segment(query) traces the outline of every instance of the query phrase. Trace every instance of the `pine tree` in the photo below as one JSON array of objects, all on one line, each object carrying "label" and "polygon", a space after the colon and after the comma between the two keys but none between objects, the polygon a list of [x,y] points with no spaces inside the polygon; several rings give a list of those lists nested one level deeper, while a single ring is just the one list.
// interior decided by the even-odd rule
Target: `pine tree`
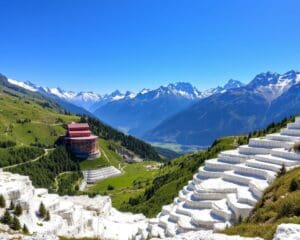
[{"label": "pine tree", "polygon": [[1,208],[5,208],[6,206],[5,197],[4,199],[3,195],[0,195],[0,206]]},{"label": "pine tree", "polygon": [[19,220],[16,216],[14,216],[12,221],[10,225],[10,228],[16,231],[20,230],[21,228],[21,226]]},{"label": "pine tree", "polygon": [[39,207],[39,217],[44,218],[45,218],[46,214],[46,209],[42,201]]},{"label": "pine tree", "polygon": [[12,220],[12,218],[8,210],[6,208],[6,210],[2,218],[1,219],[1,223],[6,224],[11,224]]},{"label": "pine tree", "polygon": [[241,215],[239,215],[237,223],[240,224],[242,223],[243,219]]},{"label": "pine tree", "polygon": [[17,217],[18,216],[22,215],[23,210],[20,204],[17,204],[15,208],[14,213]]},{"label": "pine tree", "polygon": [[26,225],[24,223],[22,230],[23,233],[25,234],[29,234],[29,231]]},{"label": "pine tree", "polygon": [[50,215],[49,211],[46,211],[45,221],[50,221]]},{"label": "pine tree", "polygon": [[277,177],[279,177],[285,174],[286,172],[286,168],[284,164],[282,164],[282,166],[279,171],[277,175]]},{"label": "pine tree", "polygon": [[11,201],[10,204],[9,210],[14,210],[15,208],[15,203],[14,205],[13,201]]},{"label": "pine tree", "polygon": [[298,185],[300,185],[298,181],[294,178],[293,178],[290,184],[289,189],[290,192],[293,192],[299,189],[300,186]]}]

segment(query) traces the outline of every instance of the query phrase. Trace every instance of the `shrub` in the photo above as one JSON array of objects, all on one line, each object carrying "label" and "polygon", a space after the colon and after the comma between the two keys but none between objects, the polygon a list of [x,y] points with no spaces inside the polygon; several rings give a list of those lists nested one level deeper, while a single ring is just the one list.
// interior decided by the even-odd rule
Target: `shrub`
[{"label": "shrub", "polygon": [[49,211],[46,211],[45,221],[50,221],[50,215]]},{"label": "shrub", "polygon": [[299,181],[294,178],[293,178],[290,183],[289,190],[291,192],[293,192],[299,189],[300,185]]},{"label": "shrub", "polygon": [[300,152],[300,143],[298,142],[299,143],[295,143],[293,147],[293,150],[296,152]]},{"label": "shrub", "polygon": [[286,168],[284,164],[282,164],[282,166],[277,175],[277,177],[283,176],[286,172]]},{"label": "shrub", "polygon": [[290,194],[280,201],[282,201],[282,202],[279,207],[278,216],[279,217],[289,217],[300,216],[300,207],[299,203],[300,199],[300,195]]},{"label": "shrub", "polygon": [[41,202],[39,207],[38,214],[40,218],[45,218],[47,211],[43,203],[44,202]]},{"label": "shrub", "polygon": [[10,204],[9,210],[14,210],[15,209],[15,205],[13,201],[11,201]]},{"label": "shrub", "polygon": [[20,204],[17,204],[15,208],[14,213],[17,217],[18,216],[22,215],[23,210]]},{"label": "shrub", "polygon": [[111,191],[109,190],[114,190],[114,187],[113,186],[109,184],[107,187],[107,190]]},{"label": "shrub", "polygon": [[26,225],[24,223],[22,230],[23,233],[25,234],[29,234],[29,231]]},{"label": "shrub", "polygon": [[16,142],[14,142],[9,140],[7,141],[1,141],[0,144],[0,148],[5,148],[12,147],[16,146]]},{"label": "shrub", "polygon": [[7,209],[1,219],[1,223],[5,224],[9,224],[7,225],[11,224],[12,220],[12,218],[8,210]]},{"label": "shrub", "polygon": [[10,228],[14,230],[16,230],[16,231],[21,229],[21,226],[19,220],[15,215],[10,225]]},{"label": "shrub", "polygon": [[5,197],[4,199],[3,195],[0,195],[0,206],[1,208],[5,208],[6,206]]}]

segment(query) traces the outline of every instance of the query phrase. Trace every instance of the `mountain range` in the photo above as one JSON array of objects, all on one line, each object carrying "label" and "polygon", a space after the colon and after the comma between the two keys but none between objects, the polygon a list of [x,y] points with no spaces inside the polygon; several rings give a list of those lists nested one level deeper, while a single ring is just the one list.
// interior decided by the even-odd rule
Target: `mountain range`
[{"label": "mountain range", "polygon": [[71,104],[65,108],[76,106],[80,109],[79,113],[92,114],[108,124],[125,132],[151,142],[176,143],[186,145],[208,146],[217,138],[221,136],[244,133],[264,127],[271,122],[300,112],[298,95],[299,91],[300,73],[292,70],[282,74],[267,72],[256,75],[253,80],[247,84],[231,79],[224,85],[202,91],[188,83],[183,82],[171,83],[166,86],[161,86],[156,89],[143,89],[137,93],[130,92],[122,93],[117,90],[109,94],[103,95],[92,92],[80,92],[66,91],[59,88],[42,87],[29,82],[21,82],[10,79],[10,83],[52,97],[61,104]]},{"label": "mountain range", "polygon": [[167,119],[162,122],[156,127],[145,134],[143,138],[149,141],[160,142],[171,142],[189,145],[209,146],[216,139],[222,136],[246,133],[258,129],[263,128],[272,122],[277,121],[286,117],[300,113],[300,73],[295,71],[290,71],[284,74],[280,74],[268,72],[259,74],[248,84],[238,88],[230,89],[225,92],[212,95],[199,101],[191,106]]},{"label": "mountain range", "polygon": [[72,91],[66,91],[59,88],[42,87],[34,84],[31,81],[21,82],[9,78],[9,82],[24,88],[28,90],[38,92],[53,98],[65,105],[68,103],[82,108],[109,124],[130,134],[141,137],[148,131],[152,129],[165,119],[177,113],[191,105],[197,101],[218,93],[226,92],[227,90],[241,87],[244,83],[231,79],[222,87],[218,86],[201,92],[189,83],[182,82],[172,83],[152,90],[148,89],[143,89],[137,93],[130,92],[122,93],[118,90],[108,94],[102,95],[92,92],[80,92],[76,93]]}]

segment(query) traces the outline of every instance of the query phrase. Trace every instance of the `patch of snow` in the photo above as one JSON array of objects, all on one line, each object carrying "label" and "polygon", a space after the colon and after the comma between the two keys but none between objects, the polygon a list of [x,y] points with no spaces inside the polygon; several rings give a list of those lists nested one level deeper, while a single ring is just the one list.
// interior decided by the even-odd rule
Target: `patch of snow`
[{"label": "patch of snow", "polygon": [[37,91],[37,89],[27,84],[26,83],[11,79],[8,79],[8,82],[12,84],[20,87],[30,91],[35,92]]}]

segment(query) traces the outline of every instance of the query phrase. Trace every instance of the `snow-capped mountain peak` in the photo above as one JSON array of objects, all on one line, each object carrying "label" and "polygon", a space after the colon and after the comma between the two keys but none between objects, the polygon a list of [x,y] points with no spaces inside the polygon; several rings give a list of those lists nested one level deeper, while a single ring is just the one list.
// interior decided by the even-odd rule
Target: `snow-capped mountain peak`
[{"label": "snow-capped mountain peak", "polygon": [[258,74],[246,87],[250,90],[258,92],[268,100],[271,101],[278,97],[285,92],[292,86],[300,82],[300,73],[293,70],[292,70],[282,74],[281,74],[269,72]]},{"label": "snow-capped mountain peak", "polygon": [[83,100],[84,101],[99,101],[97,100],[101,99],[101,95],[98,94],[90,91],[88,92],[80,92],[75,95],[74,98]]},{"label": "snow-capped mountain peak", "polygon": [[33,86],[32,85],[29,81],[30,84],[23,82],[22,82],[15,80],[12,79],[8,79],[8,82],[12,84],[20,87],[30,91],[36,92],[38,90]]},{"label": "snow-capped mountain peak", "polygon": [[239,88],[244,86],[245,85],[241,82],[237,80],[231,79],[224,85],[224,87],[222,88],[226,89],[226,90]]}]

